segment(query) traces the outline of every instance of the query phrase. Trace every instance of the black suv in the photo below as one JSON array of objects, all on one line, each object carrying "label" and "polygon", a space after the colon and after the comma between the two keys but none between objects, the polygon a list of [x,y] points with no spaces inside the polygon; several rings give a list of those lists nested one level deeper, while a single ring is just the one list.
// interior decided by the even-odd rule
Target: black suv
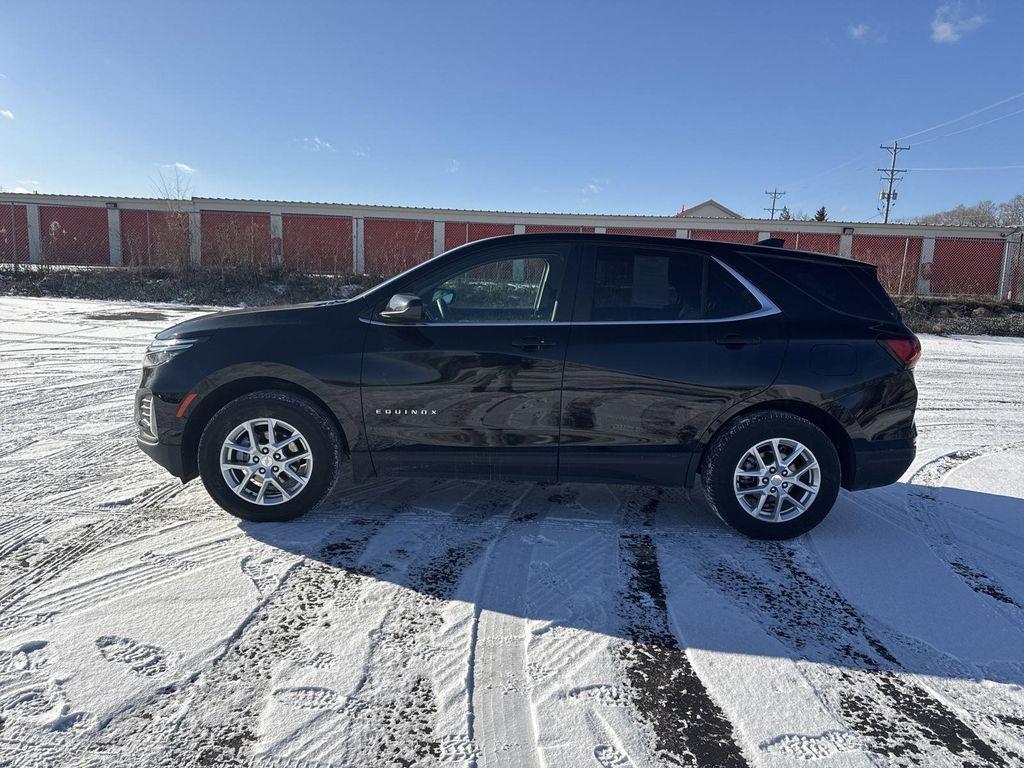
[{"label": "black suv", "polygon": [[763,246],[614,235],[542,234],[482,240],[442,254],[350,300],[219,313],[188,321],[161,332],[147,351],[136,406],[141,449],[183,481],[200,476],[213,499],[231,514],[250,520],[281,520],[298,516],[320,503],[345,473],[346,483],[388,475],[691,486],[699,474],[710,505],[721,518],[750,537],[787,538],[806,532],[826,517],[841,487],[854,490],[894,483],[914,457],[916,389],[912,371],[921,347],[876,279],[874,266],[846,259]]}]

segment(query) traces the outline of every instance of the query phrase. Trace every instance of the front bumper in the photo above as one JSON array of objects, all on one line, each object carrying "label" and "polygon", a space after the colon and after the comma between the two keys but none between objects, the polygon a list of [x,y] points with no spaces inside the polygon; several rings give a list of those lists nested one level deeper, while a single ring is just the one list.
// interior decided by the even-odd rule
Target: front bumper
[{"label": "front bumper", "polygon": [[183,478],[184,473],[182,465],[181,446],[177,445],[165,444],[158,442],[149,442],[138,436],[137,441],[138,447],[157,463],[163,467],[172,475],[179,478]]},{"label": "front bumper", "polygon": [[137,390],[135,397],[135,420],[137,428],[137,444],[142,451],[176,477],[184,479],[185,474],[182,457],[180,420],[176,418],[176,405],[166,401],[147,388],[143,387]]}]

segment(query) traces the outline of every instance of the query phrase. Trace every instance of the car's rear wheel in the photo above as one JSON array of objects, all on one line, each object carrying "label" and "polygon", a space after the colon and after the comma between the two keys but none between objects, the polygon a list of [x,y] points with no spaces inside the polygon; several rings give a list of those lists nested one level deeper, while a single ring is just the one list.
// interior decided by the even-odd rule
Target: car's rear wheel
[{"label": "car's rear wheel", "polygon": [[200,474],[207,490],[217,504],[233,515],[250,521],[280,521],[298,517],[318,505],[331,490],[338,475],[343,453],[337,428],[325,412],[307,399],[289,392],[266,390],[244,395],[223,406],[207,424],[200,439],[198,461]]},{"label": "car's rear wheel", "polygon": [[824,519],[834,504],[840,487],[841,467],[836,449],[828,436],[812,422],[790,413],[775,411],[763,411],[736,419],[714,438],[708,450],[702,470],[705,493],[710,506],[722,520],[746,535],[760,539],[788,539],[809,531]]}]

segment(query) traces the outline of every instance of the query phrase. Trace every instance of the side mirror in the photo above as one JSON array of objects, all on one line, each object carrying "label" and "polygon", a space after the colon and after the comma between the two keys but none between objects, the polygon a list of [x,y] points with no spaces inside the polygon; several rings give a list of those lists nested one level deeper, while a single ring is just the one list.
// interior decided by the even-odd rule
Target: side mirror
[{"label": "side mirror", "polygon": [[391,297],[386,308],[380,312],[380,317],[387,320],[402,322],[416,322],[422,320],[423,315],[422,308],[422,300],[417,296],[409,294],[396,294]]}]

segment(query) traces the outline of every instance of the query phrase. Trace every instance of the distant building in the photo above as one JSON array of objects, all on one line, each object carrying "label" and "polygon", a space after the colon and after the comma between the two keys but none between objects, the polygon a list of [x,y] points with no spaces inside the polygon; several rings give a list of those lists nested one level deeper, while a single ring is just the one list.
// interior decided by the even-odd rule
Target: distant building
[{"label": "distant building", "polygon": [[674,215],[678,218],[724,218],[739,219],[743,218],[740,214],[727,208],[713,199],[709,199],[688,209],[684,208]]}]

